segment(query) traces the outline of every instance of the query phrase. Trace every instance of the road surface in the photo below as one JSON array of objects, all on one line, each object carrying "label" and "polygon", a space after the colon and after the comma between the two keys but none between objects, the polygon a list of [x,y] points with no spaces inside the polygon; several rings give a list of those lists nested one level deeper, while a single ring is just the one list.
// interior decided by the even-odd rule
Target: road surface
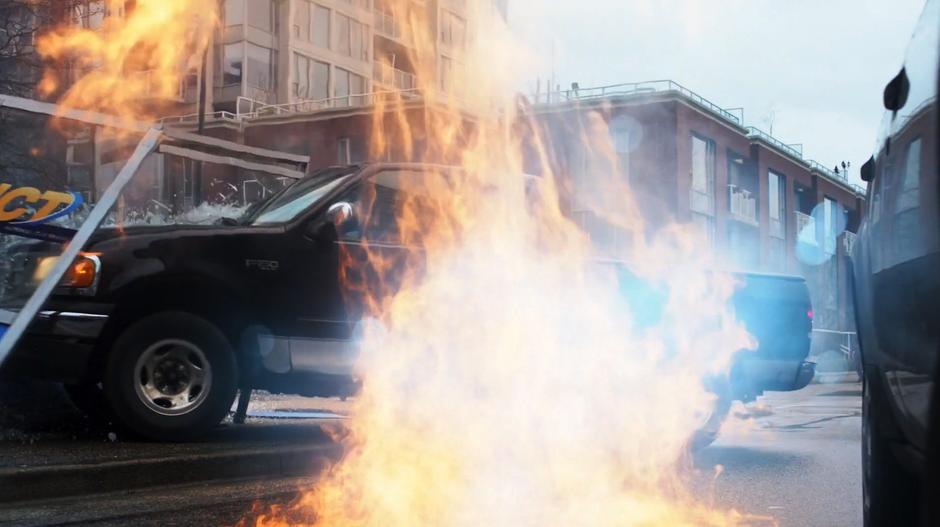
[{"label": "road surface", "polygon": [[[0,492],[7,486],[8,500],[0,496],[0,524],[33,525],[232,525],[250,511],[253,503],[288,502],[300,488],[310,487],[331,452],[328,437],[320,432],[321,424],[330,424],[332,419],[284,420],[254,417],[246,427],[224,426],[202,443],[176,445],[124,442],[86,431],[61,438],[62,431],[45,431],[31,440],[27,431],[0,442]],[[781,526],[861,526],[860,414],[861,388],[857,382],[814,384],[799,392],[769,394],[752,404],[737,406],[716,443],[694,456],[696,493],[705,501],[743,512],[774,517]],[[252,408],[257,416],[279,409],[301,410],[324,409],[341,413],[342,404],[315,399],[291,398],[258,399]],[[80,471],[95,464],[108,469],[84,479],[94,489],[67,484],[76,474],[65,471],[61,489],[28,471],[63,468]],[[23,495],[25,484],[48,496],[36,501],[13,500],[18,490]],[[9,486],[17,470],[25,471],[18,489]],[[715,466],[723,467],[717,477]]]}]

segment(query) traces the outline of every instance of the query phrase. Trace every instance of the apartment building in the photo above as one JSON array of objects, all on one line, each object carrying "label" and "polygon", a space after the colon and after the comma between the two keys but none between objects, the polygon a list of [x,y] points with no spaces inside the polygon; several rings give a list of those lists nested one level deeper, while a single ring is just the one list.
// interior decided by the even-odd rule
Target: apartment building
[{"label": "apartment building", "polygon": [[[468,28],[465,0],[410,0],[406,9],[420,11],[414,15],[393,11],[385,0],[224,0],[222,9],[223,29],[213,50],[212,107],[216,112],[224,111],[236,114],[257,111],[267,106],[281,106],[291,111],[360,106],[369,103],[369,94],[386,91],[407,91],[416,89],[415,39],[436,43],[432,50],[422,50],[421,63],[437,69],[440,83],[445,88],[452,77],[454,65],[466,43]],[[428,27],[410,28],[404,18],[428,21]]]}]

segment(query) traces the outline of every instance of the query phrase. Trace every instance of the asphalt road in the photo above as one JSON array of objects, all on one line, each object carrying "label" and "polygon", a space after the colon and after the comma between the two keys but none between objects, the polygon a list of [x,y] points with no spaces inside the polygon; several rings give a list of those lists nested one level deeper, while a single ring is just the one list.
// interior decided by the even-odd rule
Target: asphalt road
[{"label": "asphalt road", "polygon": [[813,384],[798,392],[766,394],[759,403],[738,411],[723,428],[721,437],[711,446],[695,456],[695,465],[706,474],[714,474],[713,467],[721,464],[724,468],[718,477],[703,478],[700,484],[704,494],[714,498],[715,503],[749,513],[773,516],[780,526],[817,526],[834,527],[862,525],[861,454],[861,386],[858,382],[827,385]]},{"label": "asphalt road", "polygon": [[[220,477],[192,477],[183,484],[123,490],[4,504],[0,496],[0,524],[33,525],[231,525],[247,514],[255,503],[285,503],[313,483],[320,466],[315,460],[325,458],[329,440],[319,427],[330,419],[286,420],[255,418],[246,426],[225,425],[204,442],[177,446],[109,440],[106,432],[84,431],[78,435],[66,432],[71,415],[53,431],[46,430],[32,439],[28,431],[0,441],[0,470],[37,467],[53,469],[61,464],[129,463],[141,458],[145,463],[138,472],[155,471],[168,482],[174,480],[166,465],[186,474],[197,462],[211,470],[219,470],[218,463],[207,463],[206,456],[255,456],[259,450],[282,456],[257,466],[258,470],[233,479],[223,466]],[[756,403],[735,408],[716,443],[694,456],[697,476],[692,480],[701,499],[743,512],[773,517],[782,526],[861,526],[860,411],[861,385],[845,382],[826,385],[814,384],[799,392],[768,394]],[[269,411],[325,409],[323,400],[295,398],[259,398],[252,407],[256,415],[269,415]],[[285,459],[282,453],[309,447],[310,458],[298,470],[296,457]],[[341,413],[341,405],[326,402],[327,409]],[[723,467],[717,477],[715,466]]]}]

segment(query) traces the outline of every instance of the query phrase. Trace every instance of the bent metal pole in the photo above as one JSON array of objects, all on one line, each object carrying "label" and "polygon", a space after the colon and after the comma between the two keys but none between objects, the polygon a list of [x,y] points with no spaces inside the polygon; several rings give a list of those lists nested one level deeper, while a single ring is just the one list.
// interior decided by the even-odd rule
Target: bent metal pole
[{"label": "bent metal pole", "polygon": [[[99,226],[118,199],[123,189],[130,181],[146,157],[156,149],[163,137],[163,132],[158,128],[150,127],[129,159],[67,246],[49,274],[40,284],[13,320],[10,326],[0,339],[0,367],[2,365],[31,322],[53,291],[81,250]],[[0,101],[0,107],[9,107],[35,113],[57,115],[55,106],[26,99],[11,97],[2,97]],[[81,112],[82,116],[77,119],[88,122],[89,113]],[[107,119],[102,124],[113,123],[113,120]]]}]

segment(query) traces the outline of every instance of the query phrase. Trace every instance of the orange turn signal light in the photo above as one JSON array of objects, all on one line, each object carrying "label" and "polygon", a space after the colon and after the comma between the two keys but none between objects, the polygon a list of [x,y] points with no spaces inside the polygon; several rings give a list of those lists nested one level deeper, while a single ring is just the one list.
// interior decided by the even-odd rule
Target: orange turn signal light
[{"label": "orange turn signal light", "polygon": [[[94,253],[80,253],[69,267],[59,283],[59,287],[80,288],[88,288],[94,285],[99,268],[98,254]],[[48,257],[40,258],[33,276],[33,281],[37,284],[46,279],[59,258],[57,255]]]},{"label": "orange turn signal light", "polygon": [[98,264],[90,255],[80,254],[72,264],[60,283],[60,285],[68,287],[83,288],[91,287],[94,283],[97,274]]}]

